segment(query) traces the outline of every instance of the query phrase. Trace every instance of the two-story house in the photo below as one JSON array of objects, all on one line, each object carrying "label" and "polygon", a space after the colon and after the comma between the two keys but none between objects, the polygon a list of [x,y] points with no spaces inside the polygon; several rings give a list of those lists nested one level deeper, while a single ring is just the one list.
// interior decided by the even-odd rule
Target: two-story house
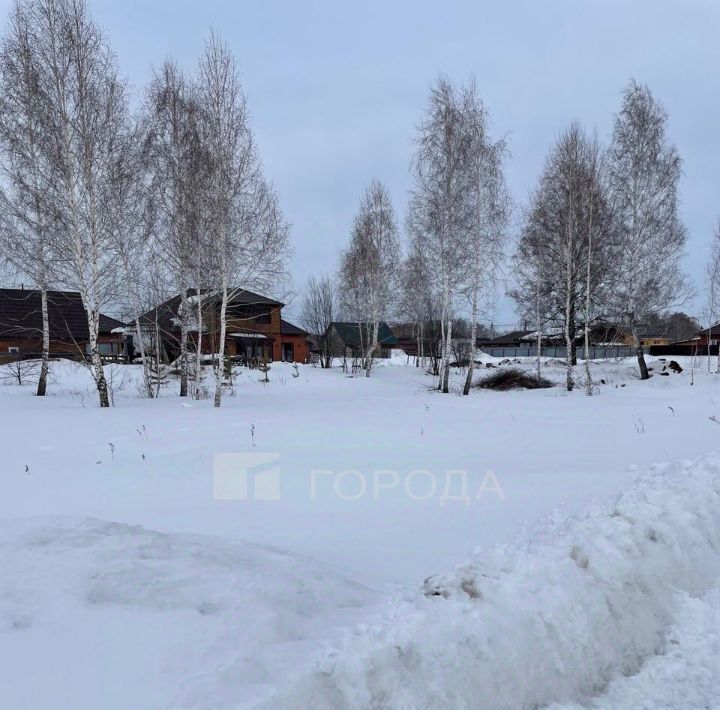
[{"label": "two-story house", "polygon": [[[242,289],[234,288],[227,306],[225,354],[245,362],[272,361],[305,362],[308,356],[307,332],[282,319],[282,302]],[[206,354],[217,353],[219,349],[220,317],[221,298],[218,293],[205,289],[198,295],[195,289],[189,289],[187,301],[188,311],[187,317],[190,350],[195,351],[197,342],[201,341],[202,352]],[[141,318],[143,329],[154,341],[153,332],[158,334],[163,355],[170,362],[179,356],[180,347],[182,298],[179,294],[144,314]],[[198,308],[201,303],[201,328]]]}]

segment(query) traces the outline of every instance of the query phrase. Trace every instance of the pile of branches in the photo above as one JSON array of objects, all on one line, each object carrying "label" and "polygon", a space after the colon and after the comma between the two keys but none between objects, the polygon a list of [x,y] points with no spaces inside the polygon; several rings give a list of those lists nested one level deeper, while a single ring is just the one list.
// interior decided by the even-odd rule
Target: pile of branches
[{"label": "pile of branches", "polygon": [[476,387],[486,389],[490,389],[498,391],[506,391],[516,389],[539,389],[552,387],[553,383],[549,380],[534,373],[515,368],[499,368],[490,375],[481,379],[477,382]]}]

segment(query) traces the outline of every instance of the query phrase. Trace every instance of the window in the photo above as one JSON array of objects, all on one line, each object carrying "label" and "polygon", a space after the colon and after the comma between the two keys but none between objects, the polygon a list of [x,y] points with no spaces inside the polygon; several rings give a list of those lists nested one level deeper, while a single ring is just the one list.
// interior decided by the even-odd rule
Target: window
[{"label": "window", "polygon": [[19,354],[20,350],[19,351],[19,347],[15,346],[9,346],[8,349],[8,353],[11,354]]},{"label": "window", "polygon": [[100,342],[97,344],[97,348],[100,355],[105,356],[111,356],[119,353],[120,351],[119,344],[112,342]]},{"label": "window", "polygon": [[251,318],[253,314],[248,306],[244,305],[230,304],[227,310],[227,314],[229,318],[246,319]]},{"label": "window", "polygon": [[228,306],[227,317],[243,320],[253,320],[258,324],[270,324],[272,307],[258,304],[236,304]]}]

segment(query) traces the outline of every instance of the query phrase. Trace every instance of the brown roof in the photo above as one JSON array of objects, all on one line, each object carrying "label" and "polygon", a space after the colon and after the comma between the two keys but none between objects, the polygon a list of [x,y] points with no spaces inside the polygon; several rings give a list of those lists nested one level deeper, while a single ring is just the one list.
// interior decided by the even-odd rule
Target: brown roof
[{"label": "brown roof", "polygon": [[490,346],[510,346],[518,344],[522,338],[533,332],[530,330],[516,330],[497,337],[488,341],[483,345]]},{"label": "brown roof", "polygon": [[[15,289],[0,289],[0,338],[35,339],[42,335],[41,291],[37,290]],[[79,293],[73,292],[48,291],[48,311],[50,326],[50,337],[54,340],[65,340],[86,341],[88,337],[88,326],[85,310]]]},{"label": "brown roof", "polygon": [[[179,329],[178,316],[181,299],[181,293],[173,297],[153,308],[140,317],[141,322],[154,325],[157,311],[158,324],[161,330],[170,331]],[[233,287],[231,291],[232,295],[227,305],[253,305],[257,304],[278,307],[283,307],[283,303],[250,291]],[[210,289],[200,289],[200,293],[210,300],[212,292]],[[197,293],[196,289],[192,288],[187,290],[188,297],[192,297]]]},{"label": "brown roof", "polygon": [[[11,339],[38,339],[42,334],[41,290],[32,289],[6,289],[0,289],[0,337]],[[86,314],[79,292],[48,291],[48,313],[51,340],[60,341],[87,341],[89,333]],[[108,334],[117,328],[124,327],[124,322],[100,313],[99,333]]]},{"label": "brown roof", "polygon": [[281,335],[307,335],[307,331],[306,331],[283,319],[281,319]]},{"label": "brown roof", "polygon": [[127,327],[127,324],[113,317],[101,313],[99,321],[99,334],[111,334],[114,330]]},{"label": "brown roof", "polygon": [[416,340],[417,338],[416,328],[414,324],[410,323],[398,323],[390,326],[391,331],[397,340],[403,340],[407,339]]},{"label": "brown roof", "polygon": [[720,322],[708,328],[703,329],[698,332],[698,336],[707,335],[720,335]]},{"label": "brown roof", "polygon": [[[345,346],[352,347],[358,347],[369,341],[370,323],[348,322],[331,322],[327,330],[334,329],[335,333]],[[377,339],[380,345],[392,347],[397,345],[397,340],[389,326],[383,320],[378,323]]]}]

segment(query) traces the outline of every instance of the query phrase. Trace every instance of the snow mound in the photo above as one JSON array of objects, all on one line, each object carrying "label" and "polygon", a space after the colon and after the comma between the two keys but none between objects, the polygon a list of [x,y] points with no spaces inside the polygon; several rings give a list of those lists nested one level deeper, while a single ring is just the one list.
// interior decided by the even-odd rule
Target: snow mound
[{"label": "snow mound", "polygon": [[193,536],[163,534],[138,527],[92,519],[46,518],[0,523],[0,685],[3,689],[3,707],[22,708],[234,708],[267,696],[290,671],[303,668],[304,659],[321,650],[320,640],[336,623],[342,623],[368,601],[368,591],[310,560],[267,547]]},{"label": "snow mound", "polygon": [[553,704],[546,710],[585,710],[590,707],[605,710],[682,710],[720,707],[720,591],[716,587],[701,599],[695,599],[686,594],[680,595],[680,609],[678,621],[668,633],[665,652],[650,659],[637,675],[628,677],[620,676],[613,680],[604,693],[587,704]]},{"label": "snow mound", "polygon": [[647,660],[668,650],[670,630],[680,616],[682,594],[701,598],[720,578],[720,459],[716,456],[676,465],[657,465],[629,491],[610,503],[595,505],[580,516],[547,520],[531,529],[521,541],[486,552],[478,550],[467,564],[449,574],[428,579],[423,590],[393,602],[389,611],[373,625],[358,628],[339,648],[327,652],[313,672],[289,688],[268,707],[327,709],[334,708],[466,708],[495,710],[543,707],[551,703],[589,702],[615,678],[637,674]]}]

